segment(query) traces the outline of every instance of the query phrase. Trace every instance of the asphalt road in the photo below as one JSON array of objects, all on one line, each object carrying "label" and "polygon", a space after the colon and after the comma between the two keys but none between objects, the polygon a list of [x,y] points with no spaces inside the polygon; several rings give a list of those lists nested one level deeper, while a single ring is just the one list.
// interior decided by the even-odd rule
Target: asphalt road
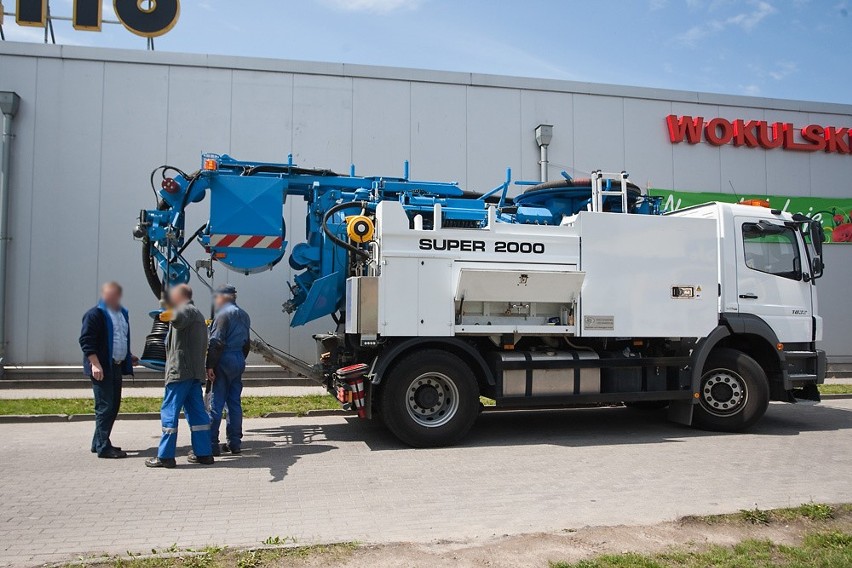
[{"label": "asphalt road", "polygon": [[[2,424],[3,457],[0,461],[0,565],[30,565],[94,554],[208,545],[256,545],[269,536],[292,537],[303,543],[354,540],[367,543],[477,540],[503,535],[602,525],[655,523],[684,515],[729,512],[752,507],[771,508],[808,502],[852,502],[852,399],[811,406],[773,404],[764,420],[751,433],[734,435],[704,433],[666,422],[662,414],[620,408],[483,415],[464,445],[446,449],[414,450],[400,446],[381,426],[347,418],[254,419],[246,422],[245,454],[223,458],[210,467],[188,465],[183,457],[175,470],[146,470],[142,459],[155,454],[158,425],[156,421],[118,421],[112,440],[134,454],[128,460],[99,460],[88,452],[92,423]],[[180,443],[188,443],[188,428],[181,424]]]}]

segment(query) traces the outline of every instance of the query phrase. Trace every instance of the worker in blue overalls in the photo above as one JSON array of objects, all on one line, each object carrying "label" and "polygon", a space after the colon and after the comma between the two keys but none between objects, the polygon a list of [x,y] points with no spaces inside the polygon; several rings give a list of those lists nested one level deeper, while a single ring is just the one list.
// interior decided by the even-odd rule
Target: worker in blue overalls
[{"label": "worker in blue overalls", "polygon": [[[212,399],[210,404],[211,434],[212,453],[215,457],[223,451],[238,455],[241,451],[242,427],[242,410],[241,406],[242,376],[250,346],[250,316],[236,304],[236,290],[231,284],[218,287],[214,294],[215,315],[211,328],[206,365],[207,379],[212,382]],[[226,431],[227,443],[220,446],[219,442],[220,426],[225,406],[228,410]]]}]

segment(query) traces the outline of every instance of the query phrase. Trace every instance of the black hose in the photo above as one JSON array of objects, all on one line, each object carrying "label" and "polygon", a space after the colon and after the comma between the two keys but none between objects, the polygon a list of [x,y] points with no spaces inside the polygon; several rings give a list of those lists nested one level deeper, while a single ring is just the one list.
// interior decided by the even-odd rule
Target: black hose
[{"label": "black hose", "polygon": [[370,254],[342,240],[332,233],[328,226],[328,221],[332,215],[344,209],[356,207],[364,209],[368,203],[365,201],[354,201],[339,204],[333,207],[326,212],[322,221],[322,227],[324,232],[332,242],[348,250],[363,259],[368,259]]},{"label": "black hose", "polygon": [[340,175],[331,170],[325,169],[312,169],[289,166],[273,165],[265,164],[251,167],[245,169],[242,175],[249,176],[259,173],[278,173],[291,175],[293,174],[314,175],[322,177],[337,177]]},{"label": "black hose", "polygon": [[157,269],[156,262],[151,252],[152,242],[146,235],[142,240],[143,245],[142,249],[143,257],[143,270],[149,286],[157,299],[160,300],[162,295],[162,284],[157,273]]}]

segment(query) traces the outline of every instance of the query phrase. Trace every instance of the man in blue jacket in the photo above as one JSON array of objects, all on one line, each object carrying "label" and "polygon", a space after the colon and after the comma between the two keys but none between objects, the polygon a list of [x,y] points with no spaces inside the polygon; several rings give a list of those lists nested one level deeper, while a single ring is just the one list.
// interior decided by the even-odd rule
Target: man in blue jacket
[{"label": "man in blue jacket", "polygon": [[83,362],[84,372],[91,380],[94,394],[95,408],[95,429],[91,449],[100,458],[123,458],[128,455],[119,447],[113,446],[110,440],[111,431],[120,408],[123,375],[133,375],[133,366],[138,360],[130,351],[130,333],[128,311],[121,306],[122,288],[117,282],[107,282],[102,286],[100,302],[83,315],[81,335],[79,341],[84,357]]},{"label": "man in blue jacket", "polygon": [[[219,456],[222,450],[235,454],[241,453],[242,424],[241,394],[242,390],[242,376],[250,346],[250,316],[236,304],[236,289],[230,285],[222,285],[215,291],[214,302],[216,311],[210,332],[210,337],[206,363],[208,381],[212,381],[212,398],[210,411],[211,425],[211,441],[213,456]],[[219,442],[220,428],[223,412],[226,405],[228,410],[226,430],[227,443],[220,447]]]}]

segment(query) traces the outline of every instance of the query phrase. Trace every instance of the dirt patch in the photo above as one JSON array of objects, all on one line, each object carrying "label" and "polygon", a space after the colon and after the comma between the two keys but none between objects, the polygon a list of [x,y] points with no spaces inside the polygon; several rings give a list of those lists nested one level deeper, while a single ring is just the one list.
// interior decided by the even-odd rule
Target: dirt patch
[{"label": "dirt patch", "polygon": [[460,567],[465,568],[499,568],[546,567],[550,561],[575,562],[608,553],[634,552],[642,554],[653,554],[676,548],[683,550],[700,550],[711,545],[731,546],[747,539],[770,540],[778,544],[798,545],[806,534],[818,531],[837,530],[847,532],[852,531],[852,513],[844,512],[827,521],[814,521],[799,519],[766,525],[755,525],[745,522],[690,519],[650,526],[587,527],[555,534],[533,534],[467,542],[439,542],[427,544],[401,544],[359,548],[346,559],[321,565],[344,568],[395,568],[401,566],[416,568]]}]

